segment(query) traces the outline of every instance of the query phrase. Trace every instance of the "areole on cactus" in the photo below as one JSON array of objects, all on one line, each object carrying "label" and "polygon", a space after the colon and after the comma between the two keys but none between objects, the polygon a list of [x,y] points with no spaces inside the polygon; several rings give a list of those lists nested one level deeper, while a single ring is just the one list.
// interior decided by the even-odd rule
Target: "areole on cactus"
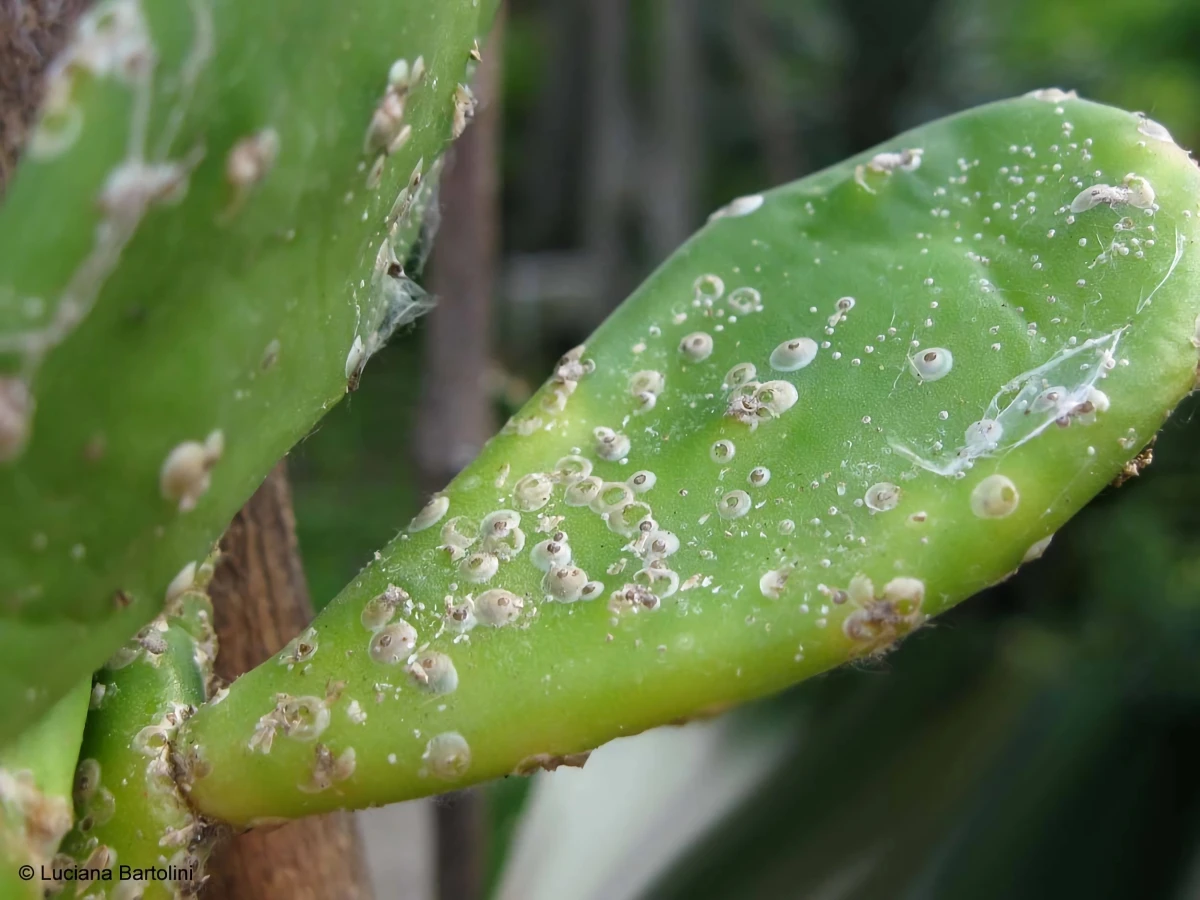
[{"label": "areole on cactus", "polygon": [[1162,125],[1052,89],[937,121],[797,183],[725,206],[581,347],[564,357],[550,381],[461,474],[326,608],[299,642],[238,681],[181,726],[175,761],[198,811],[239,826],[337,808],[380,804],[571,760],[605,740],[765,694],[848,660],[879,654],[932,616],[1037,558],[1059,526],[1123,469],[1193,386],[1197,361],[1196,234],[1200,173]]}]

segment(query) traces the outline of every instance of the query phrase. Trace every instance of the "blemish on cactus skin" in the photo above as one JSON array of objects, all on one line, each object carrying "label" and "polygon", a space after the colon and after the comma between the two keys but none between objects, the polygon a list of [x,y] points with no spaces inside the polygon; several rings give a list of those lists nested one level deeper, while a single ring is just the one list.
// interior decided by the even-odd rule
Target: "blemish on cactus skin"
[{"label": "blemish on cactus skin", "polygon": [[898,506],[901,495],[901,489],[894,484],[886,482],[882,482],[873,485],[865,492],[864,501],[867,508],[875,512],[883,512],[891,510]]},{"label": "blemish on cactus skin", "polygon": [[746,216],[756,211],[762,207],[765,198],[760,194],[737,197],[728,204],[713,212],[709,217],[710,222],[721,218]]},{"label": "blemish on cactus skin", "polygon": [[787,567],[768,571],[761,576],[759,583],[759,588],[762,595],[768,599],[779,600],[786,586],[791,570]]},{"label": "blemish on cactus skin", "polygon": [[523,512],[529,512],[541,509],[549,502],[554,486],[551,478],[541,473],[531,473],[518,480],[513,489],[513,501],[516,508]]},{"label": "blemish on cactus skin", "polygon": [[577,566],[568,565],[566,566],[552,566],[546,573],[542,581],[542,588],[548,600],[569,603],[579,600],[584,588],[589,584],[589,579],[585,571]]},{"label": "blemish on cactus skin", "polygon": [[694,332],[684,337],[681,341],[679,347],[680,354],[686,359],[693,362],[702,362],[712,354],[714,345],[713,338],[705,332]]},{"label": "blemish on cactus skin", "polygon": [[172,449],[161,467],[159,481],[161,495],[166,499],[178,503],[179,512],[187,512],[194,508],[210,486],[212,469],[222,456],[224,449],[224,436],[222,430],[213,430],[203,442],[185,441]]},{"label": "blemish on cactus skin", "polygon": [[632,475],[627,481],[630,487],[635,493],[640,494],[645,493],[653,489],[657,481],[657,477],[654,472],[646,470],[640,470]]},{"label": "blemish on cactus skin", "polygon": [[444,600],[444,609],[442,620],[444,627],[453,632],[460,634],[465,634],[471,631],[478,622],[475,613],[475,605],[473,599],[469,596],[459,600],[451,595],[447,595]]},{"label": "blemish on cactus skin", "polygon": [[521,760],[513,770],[512,774],[518,776],[529,776],[538,771],[554,771],[561,767],[584,768],[586,761],[590,756],[591,750],[585,752],[561,755],[556,755],[543,753],[530,756]]},{"label": "blemish on cactus skin", "polygon": [[481,593],[474,601],[474,616],[479,623],[493,627],[501,627],[512,624],[519,618],[523,610],[524,602],[520,596],[503,589],[493,589]]},{"label": "blemish on cactus skin", "polygon": [[[0,798],[5,806],[6,825],[10,830],[15,823],[24,823],[25,844],[28,854],[27,858],[37,865],[51,861],[61,840],[71,828],[73,818],[70,801],[60,796],[48,796],[39,789],[33,772],[27,769],[13,770],[0,768]],[[10,851],[9,860],[17,858]]]},{"label": "blemish on cactus skin", "polygon": [[757,373],[756,367],[752,363],[744,362],[736,365],[730,369],[723,380],[722,389],[727,390],[740,387],[754,383]]},{"label": "blemish on cactus skin", "polygon": [[880,653],[924,622],[925,617],[922,611],[926,585],[921,580],[909,577],[894,578],[885,585],[882,596],[877,597],[870,578],[860,575],[853,579],[845,597],[858,607],[843,621],[843,633],[857,645],[854,651],[856,655]]},{"label": "blemish on cactus skin", "polygon": [[330,748],[323,744],[318,744],[314,749],[314,756],[309,775],[309,780],[297,786],[306,793],[318,793],[332,787],[335,783],[344,781],[352,777],[356,767],[356,750],[352,747],[347,748],[335,758]]},{"label": "blemish on cactus skin", "polygon": [[1138,132],[1152,139],[1168,143],[1176,143],[1168,130],[1161,124],[1143,115],[1138,114]]},{"label": "blemish on cactus skin", "polygon": [[1054,103],[1060,103],[1069,100],[1079,99],[1076,90],[1065,90],[1055,87],[1051,88],[1039,89],[1028,92],[1025,96],[1045,102]]},{"label": "blemish on cactus skin", "polygon": [[727,297],[727,302],[734,312],[740,315],[746,315],[762,311],[763,307],[761,294],[757,289],[747,286],[743,286],[733,290]]},{"label": "blemish on cactus skin", "polygon": [[450,501],[447,496],[439,494],[432,497],[410,522],[407,530],[412,533],[419,532],[428,528],[435,524],[444,517],[450,506]]},{"label": "blemish on cactus skin", "polygon": [[453,97],[453,115],[451,135],[454,140],[464,133],[467,126],[474,116],[476,110],[477,100],[469,86],[460,83],[455,89]]},{"label": "blemish on cactus skin", "polygon": [[1094,386],[1115,367],[1115,355],[1123,328],[1077,344],[1069,344],[1043,364],[1011,379],[993,396],[982,418],[967,429],[963,445],[955,450],[928,458],[894,437],[889,437],[889,444],[895,452],[926,470],[947,477],[956,477],[972,467],[977,459],[1021,446],[1042,434],[1052,426],[1067,427],[1075,423],[1087,426],[1107,404],[1107,398]]},{"label": "blemish on cactus skin", "polygon": [[344,367],[344,372],[347,383],[347,391],[352,392],[358,388],[363,370],[368,357],[362,336],[356,335],[348,352]]},{"label": "blemish on cactus skin", "polygon": [[421,80],[424,71],[423,60],[419,59],[422,64],[419,72],[415,64],[411,72],[407,60],[402,59],[396,60],[389,69],[386,88],[373,113],[364,140],[363,153],[382,151],[391,156],[403,146],[411,132],[411,128],[403,123],[409,91]]},{"label": "blemish on cactus skin", "polygon": [[919,168],[924,151],[920,148],[911,148],[893,152],[882,152],[877,154],[865,165],[857,165],[855,171],[855,181],[862,188],[872,194],[877,193],[868,182],[868,175],[879,175],[890,177],[895,171],[912,172]]},{"label": "blemish on cactus skin", "polygon": [[1003,518],[1013,513],[1019,505],[1019,493],[1015,484],[1008,477],[998,474],[993,474],[983,479],[972,491],[970,498],[971,511],[976,516],[982,518]]},{"label": "blemish on cactus skin", "polygon": [[1052,541],[1054,535],[1052,534],[1037,541],[1028,548],[1022,558],[1022,563],[1026,563],[1034,561],[1041,558]]},{"label": "blemish on cactus skin", "polygon": [[385,590],[368,601],[365,605],[360,617],[362,625],[369,630],[376,631],[388,624],[395,614],[397,608],[406,605],[411,605],[411,600],[406,591],[390,583]]},{"label": "blemish on cactus skin", "polygon": [[369,654],[374,661],[387,665],[394,665],[405,659],[411,654],[417,643],[417,633],[415,628],[405,620],[399,620],[385,626],[375,633],[369,642]]},{"label": "blemish on cactus skin", "polygon": [[558,532],[548,540],[541,541],[532,548],[530,555],[532,563],[541,571],[547,572],[553,567],[567,565],[571,559],[571,550],[565,533]]},{"label": "blemish on cactus skin", "polygon": [[1148,180],[1135,174],[1131,173],[1126,175],[1121,185],[1113,186],[1105,184],[1097,184],[1083,190],[1075,197],[1069,207],[1069,211],[1074,214],[1079,214],[1100,205],[1116,206],[1129,205],[1141,209],[1153,209],[1155,205],[1156,195]]},{"label": "blemish on cactus skin", "polygon": [[290,641],[280,652],[277,658],[279,663],[290,668],[308,661],[316,654],[319,646],[319,633],[315,628],[310,627]]},{"label": "blemish on cactus skin", "polygon": [[660,598],[647,587],[636,583],[628,583],[610,595],[608,607],[611,612],[618,616],[637,614],[644,611],[649,612],[660,608]]},{"label": "blemish on cactus skin", "polygon": [[856,299],[851,296],[843,296],[836,301],[835,306],[835,312],[828,318],[827,323],[829,328],[833,328],[845,320],[848,314],[856,305]]},{"label": "blemish on cactus skin", "polygon": [[499,560],[496,555],[488,552],[477,552],[469,555],[460,562],[458,572],[468,581],[475,583],[483,583],[488,581],[496,575],[499,570]]},{"label": "blemish on cactus skin", "polygon": [[269,127],[236,142],[227,155],[225,163],[225,177],[234,190],[234,196],[227,214],[231,214],[241,207],[248,192],[268,175],[277,160],[280,147],[279,137],[275,129]]},{"label": "blemish on cactus skin", "polygon": [[15,377],[0,377],[0,463],[9,462],[20,456],[29,438],[31,421],[34,409],[34,398],[23,380]]},{"label": "blemish on cactus skin", "polygon": [[939,380],[949,374],[953,366],[953,354],[947,349],[938,347],[919,351],[912,356],[909,361],[913,373],[922,381],[931,382]]},{"label": "blemish on cactus skin", "polygon": [[644,370],[635,373],[630,377],[629,390],[637,402],[636,413],[641,414],[648,412],[656,406],[658,396],[663,390],[665,386],[665,378],[662,373],[652,370]]},{"label": "blemish on cactus skin", "polygon": [[717,504],[719,514],[726,519],[733,519],[742,517],[750,510],[752,502],[748,493],[740,489],[726,493]]},{"label": "blemish on cactus skin", "polygon": [[429,775],[442,780],[456,780],[462,778],[469,769],[471,761],[471,751],[468,743],[460,733],[451,731],[436,735],[427,744],[422,757],[423,766],[422,775]]},{"label": "blemish on cactus skin", "polygon": [[594,451],[600,458],[609,461],[618,461],[628,456],[631,448],[631,443],[628,437],[609,428],[599,427],[593,430],[594,446]]},{"label": "blemish on cactus skin", "polygon": [[417,659],[406,668],[412,682],[422,691],[434,695],[443,695],[452,693],[457,689],[459,680],[457,671],[450,657],[443,653],[432,651],[419,654]]},{"label": "blemish on cactus skin", "polygon": [[715,462],[720,463],[725,463],[731,461],[736,454],[736,448],[733,442],[728,440],[718,440],[711,445],[709,453],[710,459]]},{"label": "blemish on cactus skin", "polygon": [[287,737],[303,742],[314,742],[330,724],[330,710],[326,699],[314,696],[293,697],[286,694],[279,694],[274,708],[260,718],[247,745],[248,750],[270,754],[276,733],[281,731]]},{"label": "blemish on cactus skin", "polygon": [[806,337],[800,337],[782,343],[773,350],[769,359],[770,366],[777,371],[784,372],[792,372],[806,367],[815,360],[818,350],[816,342]]}]

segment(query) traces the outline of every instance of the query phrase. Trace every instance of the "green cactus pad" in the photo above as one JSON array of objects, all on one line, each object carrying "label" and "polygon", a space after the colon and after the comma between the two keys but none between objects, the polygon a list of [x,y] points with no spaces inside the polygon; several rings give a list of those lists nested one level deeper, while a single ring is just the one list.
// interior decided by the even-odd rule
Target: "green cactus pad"
[{"label": "green cactus pad", "polygon": [[0,683],[0,744],[106,657],[160,609],[164,588],[186,563],[199,559],[267,472],[351,386],[390,331],[428,305],[402,271],[448,139],[462,130],[474,107],[465,87],[475,41],[489,23],[493,3],[296,0],[284,5],[236,0],[101,0],[88,11],[66,53],[50,70],[47,105],[0,212]]},{"label": "green cactus pad", "polygon": [[479,456],[316,620],[305,660],[274,659],[238,681],[224,702],[201,710],[181,731],[180,751],[206,762],[190,796],[200,810],[237,823],[403,799],[556,763],[609,739],[760,696],[853,659],[877,655],[934,615],[1034,560],[1059,527],[1121,471],[1193,386],[1197,361],[1199,171],[1160,125],[1129,113],[1045,91],[938,121],[795,184],[731,203],[657,272],[555,375]]},{"label": "green cactus pad", "polygon": [[[141,888],[144,900],[195,895],[204,879],[204,863],[220,830],[195,814],[180,793],[170,745],[178,726],[206,698],[216,649],[211,603],[205,591],[213,570],[211,560],[199,567],[200,574],[190,583],[178,583],[165,610],[116,653],[108,665],[97,674],[74,782],[75,826],[63,841],[60,867],[77,871],[76,881],[97,896],[121,897],[132,887]],[[157,877],[130,877],[122,889],[122,867]]]}]

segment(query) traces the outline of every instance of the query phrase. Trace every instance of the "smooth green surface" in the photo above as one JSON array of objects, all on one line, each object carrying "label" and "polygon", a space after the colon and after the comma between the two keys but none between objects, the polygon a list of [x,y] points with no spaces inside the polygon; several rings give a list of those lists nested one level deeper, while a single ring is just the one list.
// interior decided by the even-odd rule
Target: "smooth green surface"
[{"label": "smooth green surface", "polygon": [[[0,741],[10,737],[158,611],[165,586],[186,562],[199,559],[265,474],[347,389],[347,361],[357,338],[369,354],[412,306],[411,286],[380,272],[381,248],[390,241],[401,260],[415,233],[420,210],[462,103],[455,88],[465,77],[473,42],[488,25],[492,4],[455,0],[429,5],[364,0],[245,3],[238,0],[111,0],[95,5],[50,85],[54,122],[79,122],[78,136],[47,145],[50,124],[36,135],[0,212],[0,405],[0,574]],[[160,475],[173,449],[220,432],[223,454],[206,458],[211,484],[190,510],[162,494]],[[411,137],[384,161],[369,131],[396,59],[408,60],[411,82],[401,120],[392,119],[386,133],[411,125]],[[33,394],[32,416],[26,422],[11,397],[17,379]],[[414,202],[395,204],[418,170],[428,177],[409,194]]]},{"label": "smooth green surface", "polygon": [[[447,490],[448,511],[431,527],[402,534],[316,620],[316,652],[300,667],[272,660],[237,682],[225,702],[201,710],[181,731],[181,748],[208,763],[191,796],[202,811],[238,823],[434,793],[512,771],[534,756],[581,751],[616,736],[766,693],[853,658],[877,652],[933,614],[1007,575],[1119,471],[1194,384],[1197,172],[1186,153],[1132,114],[1070,98],[1044,95],[990,105],[918,129],[838,166],[739,206],[745,215],[720,217],[672,257],[586,344],[587,373],[568,365]],[[473,520],[522,505],[513,487],[525,475],[554,472],[561,456],[583,454],[608,484],[650,469],[658,482],[629,513],[633,522],[646,511],[681,544],[662,564],[678,577],[635,574],[646,562],[611,525],[624,503],[604,514],[563,502],[565,484],[555,483],[546,506],[520,512],[526,546],[484,584],[471,583],[443,548],[442,528],[456,515]],[[448,654],[458,674],[456,691],[431,696],[406,671],[406,653],[393,665],[373,660],[362,609],[391,582],[412,596],[395,614],[417,629],[416,651]],[[574,563],[605,585],[597,600],[565,604],[548,601],[529,551],[555,529],[567,533]],[[754,428],[730,415],[725,373],[742,362],[796,387],[798,403]],[[505,588],[525,600],[518,623],[457,634],[443,620],[445,597],[460,604],[490,588]],[[1122,202],[1070,214],[1076,195],[1098,183],[1120,186],[1129,172],[1149,181],[1158,202],[1149,210]],[[287,736],[278,694],[326,704],[328,725]],[[641,579],[654,579],[660,608],[630,616],[613,613],[608,597]],[[821,344],[810,366],[774,372],[771,353],[798,336]],[[932,348],[951,349],[954,365],[939,381],[916,378],[909,357]],[[316,763],[352,750],[355,766],[321,791],[304,791]],[[638,415],[630,377],[648,370],[666,380],[653,408]],[[624,461],[603,459],[593,429],[620,430],[631,442]],[[923,150],[919,169],[886,173],[878,151]],[[701,330],[714,339],[712,355],[698,361],[680,353],[681,339]],[[1006,426],[994,447],[967,437],[969,426],[989,417]],[[750,508],[739,518],[723,518],[717,506],[732,491],[746,491]],[[900,487],[899,503],[883,512],[865,507],[883,483]],[[762,310],[739,312],[729,297],[743,286],[760,291]],[[456,732],[471,751],[450,760],[441,753]],[[735,444],[733,459],[713,460],[719,439]],[[1014,492],[985,493],[996,475],[1010,480]],[[275,722],[269,753],[253,737]],[[747,483],[757,466],[771,470],[769,482]],[[836,303],[845,296],[855,303],[839,318]],[[346,684],[335,696],[325,694],[331,678]]]},{"label": "smooth green surface", "polygon": [[[54,705],[45,716],[0,753],[0,898],[38,898],[43,897],[42,866],[49,862],[72,820],[72,785],[91,685],[90,678],[81,682]],[[35,877],[29,880],[20,879],[19,870],[22,865],[34,866]]]}]

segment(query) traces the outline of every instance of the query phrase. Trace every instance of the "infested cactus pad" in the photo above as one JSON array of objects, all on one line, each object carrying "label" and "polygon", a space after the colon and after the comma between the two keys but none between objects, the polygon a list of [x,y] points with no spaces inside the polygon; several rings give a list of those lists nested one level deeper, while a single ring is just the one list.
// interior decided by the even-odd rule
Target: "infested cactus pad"
[{"label": "infested cactus pad", "polygon": [[[514,771],[524,758],[580,752],[613,737],[771,691],[852,658],[880,653],[931,617],[1040,555],[1051,535],[1150,440],[1195,378],[1200,172],[1160,125],[1059,92],[1041,92],[939,121],[795,184],[731,203],[662,267],[585,345],[568,354],[538,395],[315,622],[321,648],[302,671],[269,665],[239,680],[223,704],[203,710],[182,730],[183,747],[210,763],[191,794],[200,809],[236,822],[407,797]],[[315,762],[312,743],[277,739],[271,754],[252,753],[247,743],[280,694],[312,694],[332,679],[344,683],[319,740],[333,755],[355,749],[356,771],[326,792],[298,791]],[[428,652],[443,654],[455,667],[455,689],[431,697],[403,669]],[[402,627],[413,658],[375,652],[379,632],[363,616],[389,595],[388,628]],[[346,713],[352,701],[367,714],[362,722]],[[446,747],[452,761],[430,763]]]},{"label": "infested cactus pad", "polygon": [[161,608],[164,589],[180,567],[199,558],[272,467],[361,376],[363,368],[396,327],[428,308],[429,300],[405,272],[449,140],[470,118],[474,104],[466,87],[477,38],[488,29],[494,2],[440,0],[436,5],[390,0],[300,0],[287,4],[214,0],[97,0],[84,15],[64,55],[49,67],[45,108],[0,212],[0,744],[105,658]]}]

